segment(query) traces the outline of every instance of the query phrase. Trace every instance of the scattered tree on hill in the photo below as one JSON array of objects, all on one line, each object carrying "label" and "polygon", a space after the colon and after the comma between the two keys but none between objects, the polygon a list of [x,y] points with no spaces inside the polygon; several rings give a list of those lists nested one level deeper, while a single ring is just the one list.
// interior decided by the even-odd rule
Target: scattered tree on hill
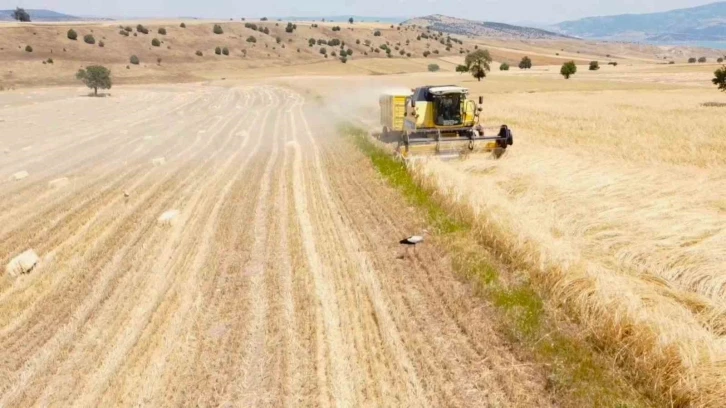
[{"label": "scattered tree on hill", "polygon": [[508,71],[510,67],[507,63],[502,63],[500,66],[500,71]]},{"label": "scattered tree on hill", "polygon": [[263,17],[262,16],[261,21],[268,21],[268,18],[267,17]]},{"label": "scattered tree on hill", "polygon": [[344,65],[347,61],[347,57],[346,56],[342,56],[338,59],[342,62],[340,63],[344,63]]},{"label": "scattered tree on hill", "polygon": [[221,55],[222,52],[221,47],[217,46],[215,49],[215,54],[217,55]]},{"label": "scattered tree on hill", "polygon": [[180,25],[181,28],[186,28],[186,25],[183,21]]},{"label": "scattered tree on hill", "polygon": [[429,72],[436,72],[440,70],[440,68],[438,64],[429,64],[428,67],[427,66]]},{"label": "scattered tree on hill", "polygon": [[47,61],[48,64],[53,64],[54,62],[53,58],[48,58]]},{"label": "scattered tree on hill", "polygon": [[424,51],[423,54],[424,57],[428,57],[430,54],[430,52],[428,51]]},{"label": "scattered tree on hill", "polygon": [[33,50],[32,46],[28,45],[25,47],[25,51],[28,52],[33,52]]},{"label": "scattered tree on hill", "polygon": [[374,36],[379,37],[377,36],[381,36],[381,32],[379,30],[375,30],[377,31],[374,31]]},{"label": "scattered tree on hill", "polygon": [[268,34],[269,36],[269,28],[265,27],[264,27],[262,31],[264,34]]},{"label": "scattered tree on hill", "polygon": [[138,24],[136,28],[137,32],[140,32],[144,34],[148,34],[149,32],[148,28],[147,28],[140,24]]},{"label": "scattered tree on hill", "polygon": [[348,49],[347,52],[347,56],[349,56],[349,57],[353,55],[353,51],[352,49]]},{"label": "scattered tree on hill", "polygon": [[88,44],[95,44],[95,40],[94,36],[90,34],[86,34],[84,37],[84,42]]},{"label": "scattered tree on hill", "polygon": [[706,57],[700,57],[698,60],[699,63],[706,63],[707,61]]},{"label": "scattered tree on hill", "polygon": [[128,37],[129,35],[129,33],[128,32],[124,30],[120,30],[119,33],[120,35]]},{"label": "scattered tree on hill", "polygon": [[76,77],[77,79],[82,81],[86,86],[94,90],[94,96],[98,96],[98,89],[111,89],[112,86],[111,73],[106,67],[96,65],[87,67],[85,70],[82,69],[77,72]]},{"label": "scattered tree on hill", "polygon": [[712,80],[713,84],[717,86],[720,91],[726,92],[726,65],[720,68],[714,72],[715,77]]},{"label": "scattered tree on hill", "polygon": [[599,62],[597,61],[591,61],[589,66],[589,70],[591,71],[595,71],[600,69]]},{"label": "scattered tree on hill", "polygon": [[253,36],[249,36],[246,41],[246,42],[251,43],[255,43],[257,42],[256,37]]},{"label": "scattered tree on hill", "polygon": [[25,9],[17,7],[12,13],[14,20],[16,20],[20,22],[31,22],[30,14],[26,12]]},{"label": "scattered tree on hill", "polygon": [[327,55],[327,49],[325,47],[321,47],[319,51],[321,55]]},{"label": "scattered tree on hill", "polygon": [[564,63],[561,69],[561,74],[565,79],[569,79],[571,75],[574,75],[577,71],[577,67],[573,60],[568,62]]},{"label": "scattered tree on hill", "polygon": [[310,38],[308,41],[309,47],[313,47],[315,45],[316,41],[314,38]]},{"label": "scattered tree on hill", "polygon": [[203,55],[203,52],[199,50],[197,50],[195,54],[200,57],[204,56]]},{"label": "scattered tree on hill", "polygon": [[213,32],[216,34],[223,34],[223,30],[220,24],[215,24],[213,28]]},{"label": "scattered tree on hill", "polygon": [[489,64],[493,61],[488,51],[489,50],[476,50],[466,56],[465,60],[465,64],[468,70],[472,75],[475,78],[479,81],[486,76],[486,72],[491,70]]},{"label": "scattered tree on hill", "polygon": [[618,66],[618,62],[614,61],[613,62],[609,62],[608,65],[611,65],[615,67]]},{"label": "scattered tree on hill", "polygon": [[157,57],[157,65],[159,65],[160,67],[162,60],[162,58],[161,57]]},{"label": "scattered tree on hill", "polygon": [[294,29],[294,27],[292,23],[288,23],[285,29],[286,32],[289,33],[293,33]]},{"label": "scattered tree on hill", "polygon": [[717,60],[718,63],[722,63],[724,62],[724,58],[723,57],[719,57]]},{"label": "scattered tree on hill", "polygon": [[132,27],[130,26],[126,26],[125,28],[124,26],[124,31],[128,32],[129,33],[133,31]]},{"label": "scattered tree on hill", "polygon": [[161,44],[160,40],[159,40],[156,38],[154,38],[151,43],[153,45],[151,46],[159,47]]},{"label": "scattered tree on hill", "polygon": [[688,63],[696,63],[697,61],[698,60],[694,57],[692,57],[688,59]]},{"label": "scattered tree on hill", "polygon": [[98,45],[100,46],[98,47],[105,47],[105,45],[104,41],[99,41]]},{"label": "scattered tree on hill", "polygon": [[468,67],[465,65],[457,65],[457,67],[455,69],[456,72],[460,73],[464,73],[468,72]]},{"label": "scattered tree on hill", "polygon": [[531,69],[532,65],[532,63],[531,59],[527,56],[523,57],[519,64],[519,68],[522,69]]},{"label": "scattered tree on hill", "polygon": [[69,29],[67,33],[67,38],[71,40],[77,40],[77,34],[75,30],[71,29]]},{"label": "scattered tree on hill", "polygon": [[158,29],[158,34],[162,35],[166,35],[167,33],[166,29],[162,27]]},{"label": "scattered tree on hill", "polygon": [[139,65],[140,61],[138,57],[136,55],[132,55],[130,58],[130,63],[135,65]]},{"label": "scattered tree on hill", "polygon": [[341,30],[340,26],[333,26],[332,29],[332,31],[339,31]]},{"label": "scattered tree on hill", "polygon": [[229,49],[227,47],[223,47],[222,50],[222,54],[226,56],[230,55],[229,54]]}]

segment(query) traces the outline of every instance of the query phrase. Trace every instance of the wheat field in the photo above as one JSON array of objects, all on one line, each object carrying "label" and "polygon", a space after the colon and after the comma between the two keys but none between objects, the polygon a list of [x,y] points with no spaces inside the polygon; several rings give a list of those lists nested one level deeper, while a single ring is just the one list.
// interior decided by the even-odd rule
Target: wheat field
[{"label": "wheat field", "polygon": [[452,201],[471,209],[479,223],[479,237],[515,262],[521,273],[550,294],[550,298],[578,322],[582,336],[609,350],[618,363],[630,369],[634,377],[647,384],[653,394],[666,395],[675,406],[719,407],[726,401],[726,166],[726,115],[723,108],[702,106],[709,101],[726,102],[726,96],[709,88],[707,69],[675,68],[670,69],[632,70],[613,74],[580,76],[578,84],[565,83],[559,91],[551,88],[557,74],[544,72],[527,74],[520,89],[511,89],[511,76],[491,76],[489,84],[473,85],[480,92],[507,87],[507,91],[485,94],[485,116],[493,124],[508,123],[515,131],[515,144],[500,161],[487,157],[454,162],[419,161],[415,167],[424,182],[433,184]]}]

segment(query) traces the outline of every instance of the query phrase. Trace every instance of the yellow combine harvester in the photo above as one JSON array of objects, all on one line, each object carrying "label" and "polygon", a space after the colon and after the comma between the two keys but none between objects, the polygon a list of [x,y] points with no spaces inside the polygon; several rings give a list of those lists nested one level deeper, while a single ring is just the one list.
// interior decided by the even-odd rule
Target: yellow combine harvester
[{"label": "yellow combine harvester", "polygon": [[468,89],[456,86],[425,86],[411,90],[412,94],[389,94],[380,96],[380,120],[383,127],[379,140],[396,145],[396,154],[400,157],[406,159],[413,156],[427,155],[448,156],[465,156],[472,153],[493,152],[498,158],[513,142],[512,132],[505,124],[500,127],[497,134],[489,136],[484,134],[485,128],[479,124],[479,118],[482,108],[483,98],[479,97],[479,106],[473,101],[467,99]]}]

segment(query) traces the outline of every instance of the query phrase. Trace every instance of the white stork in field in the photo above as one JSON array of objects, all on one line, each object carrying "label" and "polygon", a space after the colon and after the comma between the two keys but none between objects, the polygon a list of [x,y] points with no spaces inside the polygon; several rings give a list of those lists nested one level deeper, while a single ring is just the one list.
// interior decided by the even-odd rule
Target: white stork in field
[{"label": "white stork in field", "polygon": [[413,247],[415,253],[415,249],[417,245],[423,242],[424,242],[425,236],[428,232],[429,231],[424,230],[422,234],[423,235],[414,235],[404,239],[400,240],[399,243],[407,248]]}]

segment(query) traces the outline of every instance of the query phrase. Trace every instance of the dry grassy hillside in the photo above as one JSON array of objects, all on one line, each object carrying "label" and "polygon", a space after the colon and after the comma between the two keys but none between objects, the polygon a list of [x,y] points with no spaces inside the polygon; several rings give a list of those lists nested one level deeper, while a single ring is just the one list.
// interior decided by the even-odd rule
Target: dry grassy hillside
[{"label": "dry grassy hillside", "polygon": [[[447,48],[447,37],[433,33],[425,34],[425,29],[375,24],[296,23],[296,29],[291,33],[286,32],[286,22],[219,22],[224,34],[213,34],[214,22],[185,22],[186,28],[180,27],[180,21],[140,22],[150,30],[148,34],[138,33],[136,27],[138,22],[117,22],[105,24],[55,24],[9,25],[0,27],[0,60],[3,64],[2,81],[6,84],[28,84],[38,80],[47,83],[66,83],[72,80],[72,73],[80,67],[90,64],[103,64],[109,66],[120,81],[137,81],[166,80],[171,81],[208,79],[207,71],[227,71],[226,77],[238,77],[246,71],[271,67],[279,68],[293,65],[333,63],[342,65],[338,58],[342,49],[353,51],[348,57],[348,63],[367,58],[384,60],[383,66],[401,64],[400,60],[422,58],[428,50],[431,59],[437,56],[453,56],[473,49],[471,42],[460,44],[455,41]],[[93,46],[82,41],[87,33],[93,35],[96,41]],[[215,55],[215,47],[229,48],[229,55]],[[137,67],[128,63],[132,54],[138,56],[141,63]],[[68,29],[74,29],[78,35],[76,42],[67,38]],[[128,37],[120,34],[121,26],[134,28]],[[338,39],[341,45],[318,44],[318,40],[328,41]],[[381,46],[389,46],[391,57],[386,59],[386,52]],[[153,39],[160,40],[160,47],[152,46]],[[255,24],[259,29],[246,28],[245,24]],[[416,70],[425,69],[425,65],[414,64]],[[25,52],[26,45],[33,46],[33,52]],[[42,64],[49,58],[53,58],[54,64]],[[319,51],[324,47],[328,54],[327,58]],[[314,46],[308,45],[311,38],[317,40]],[[157,33],[160,28],[167,30],[165,35]],[[334,31],[334,26],[340,26],[340,31]],[[204,56],[195,55],[200,50]],[[259,31],[268,29],[268,34]],[[250,42],[252,36],[256,42]]]},{"label": "dry grassy hillside", "polygon": [[[394,26],[375,23],[326,23],[298,22],[292,33],[286,32],[287,22],[184,21],[186,28],[180,27],[181,20],[162,21],[121,21],[110,23],[40,23],[22,24],[12,23],[0,25],[0,86],[6,88],[15,87],[69,84],[75,83],[74,74],[79,68],[93,64],[103,64],[111,69],[117,83],[182,82],[297,74],[347,75],[366,74],[385,74],[426,71],[428,64],[435,63],[452,72],[464,53],[480,48],[489,49],[495,61],[516,64],[524,56],[530,56],[535,66],[559,65],[568,60],[584,63],[595,60],[634,64],[664,62],[663,58],[685,58],[692,55],[712,55],[705,51],[664,50],[656,47],[610,43],[594,43],[575,40],[532,40],[477,38],[443,34],[417,25]],[[319,45],[318,40],[339,40],[345,51],[352,51],[344,65],[339,59],[341,46]],[[215,47],[228,48],[229,55],[215,55]],[[75,41],[68,39],[67,32],[73,28],[79,37]],[[221,24],[223,34],[213,33],[213,24]],[[129,62],[131,55],[139,56],[140,64],[134,65]],[[137,31],[138,23],[149,29],[148,35]],[[95,44],[84,43],[85,35],[94,36]],[[123,26],[132,29],[128,36],[120,35]],[[383,45],[391,49],[391,57],[387,58]],[[322,47],[327,48],[328,58],[319,52]],[[159,39],[159,46],[152,46],[153,39]],[[317,40],[312,48],[308,40]],[[248,24],[257,25],[257,30],[250,28]],[[32,52],[26,52],[27,45],[33,48]],[[167,34],[158,33],[162,27]],[[257,42],[248,42],[251,36]]]}]

